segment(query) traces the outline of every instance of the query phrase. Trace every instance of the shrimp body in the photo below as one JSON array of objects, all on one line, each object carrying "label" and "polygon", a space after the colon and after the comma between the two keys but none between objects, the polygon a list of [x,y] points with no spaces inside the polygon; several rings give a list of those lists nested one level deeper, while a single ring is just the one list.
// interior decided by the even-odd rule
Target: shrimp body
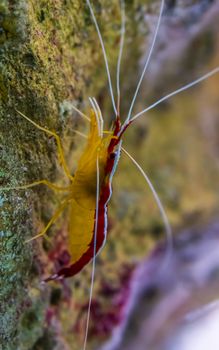
[{"label": "shrimp body", "polygon": [[[92,109],[91,114],[91,125],[86,146],[79,160],[77,170],[70,186],[69,222],[68,243],[68,251],[70,255],[70,265],[62,268],[54,275],[48,278],[46,281],[60,277],[70,277],[76,274],[86,265],[91,261],[94,256],[93,252],[94,240],[94,233],[96,230],[96,254],[105,243],[107,231],[107,211],[108,203],[110,199],[112,191],[111,187],[113,177],[119,158],[121,146],[121,142],[118,134],[120,130],[120,120],[117,118],[114,124],[114,131],[106,136],[99,134],[98,122]],[[98,220],[96,220],[96,182],[97,174],[96,163],[97,157],[99,162],[99,190],[100,194],[98,204]]]}]

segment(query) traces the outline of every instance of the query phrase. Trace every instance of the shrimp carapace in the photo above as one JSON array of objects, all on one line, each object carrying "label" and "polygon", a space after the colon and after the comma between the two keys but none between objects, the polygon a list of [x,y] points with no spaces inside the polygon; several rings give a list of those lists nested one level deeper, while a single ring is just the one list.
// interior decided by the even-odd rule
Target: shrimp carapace
[{"label": "shrimp carapace", "polygon": [[[119,134],[121,130],[121,125],[118,117],[114,123],[113,131],[105,133],[101,131],[97,118],[93,110],[91,110],[90,125],[90,130],[85,148],[79,160],[76,172],[69,188],[70,190],[68,194],[69,200],[68,210],[69,210],[68,247],[68,251],[70,255],[70,264],[62,268],[55,274],[47,279],[46,281],[60,277],[70,277],[78,273],[93,257],[94,235],[96,230],[96,252],[97,254],[106,241],[107,229],[107,211],[108,203],[110,199],[112,191],[112,178],[116,168],[119,159],[121,148],[121,143]],[[97,173],[96,164],[97,158],[99,165],[99,189],[98,208],[96,208],[96,197],[97,189],[96,183]],[[98,210],[98,216],[96,220],[96,210]]]}]

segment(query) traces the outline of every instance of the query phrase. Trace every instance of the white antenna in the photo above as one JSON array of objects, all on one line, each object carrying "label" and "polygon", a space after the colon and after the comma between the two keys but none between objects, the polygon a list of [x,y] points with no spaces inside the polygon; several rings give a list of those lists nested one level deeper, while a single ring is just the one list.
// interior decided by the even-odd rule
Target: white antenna
[{"label": "white antenna", "polygon": [[129,120],[132,122],[148,111],[152,109],[161,103],[178,94],[190,88],[207,79],[217,73],[219,73],[219,67],[217,67],[212,70],[199,78],[170,93],[160,99],[142,111],[138,113],[132,118]]},{"label": "white antenna", "polygon": [[77,108],[76,108],[72,103],[71,108],[77,112],[80,116],[90,122],[90,118],[88,117]]},{"label": "white antenna", "polygon": [[95,104],[92,98],[90,97],[89,96],[89,100],[90,102],[92,107],[95,114],[98,127],[98,132],[99,136],[103,137],[101,135],[101,124],[98,111],[96,108]]},{"label": "white antenna", "polygon": [[89,327],[90,315],[91,307],[93,291],[94,283],[95,272],[96,262],[96,255],[97,237],[98,217],[99,194],[99,161],[97,156],[96,165],[97,174],[96,183],[97,186],[96,191],[96,208],[95,221],[94,240],[92,268],[91,281],[90,292],[88,308],[86,326],[85,333],[85,337],[84,341],[83,350],[87,350],[86,349],[88,334]]},{"label": "white antenna", "polygon": [[163,206],[155,189],[150,180],[144,171],[134,158],[122,147],[122,151],[127,155],[138,169],[146,181],[148,185],[151,190],[160,212],[161,216],[162,217],[165,229],[167,241],[167,247],[168,247],[164,266],[162,267],[166,267],[166,266],[169,262],[170,257],[172,253],[173,242],[172,239],[172,232],[167,215],[166,214]]},{"label": "white antenna", "polygon": [[120,72],[122,55],[124,46],[125,30],[125,5],[124,0],[122,0],[120,1],[121,7],[121,32],[120,45],[118,58],[117,67],[117,112],[119,115],[120,111]]},{"label": "white antenna", "polygon": [[104,123],[102,113],[98,103],[96,99],[96,98],[93,97],[93,101],[95,105],[98,112],[100,122],[101,136],[102,138],[103,136],[103,127]]},{"label": "white antenna", "polygon": [[110,72],[109,69],[108,61],[105,48],[102,37],[97,21],[93,10],[91,4],[89,0],[86,0],[88,6],[90,10],[91,15],[98,35],[102,50],[102,51],[104,58],[106,70],[107,71],[108,81],[110,92],[112,103],[115,114],[116,115],[117,115],[117,111],[116,107],[115,102],[112,85]]},{"label": "white antenna", "polygon": [[133,98],[131,104],[128,114],[127,118],[124,124],[127,124],[129,121],[131,117],[131,115],[139,90],[140,87],[146,71],[150,61],[153,51],[157,37],[160,25],[164,7],[165,1],[163,0],[161,2],[160,11],[157,24],[156,27],[152,43],[149,53],[144,66],[141,76],[139,81]]}]

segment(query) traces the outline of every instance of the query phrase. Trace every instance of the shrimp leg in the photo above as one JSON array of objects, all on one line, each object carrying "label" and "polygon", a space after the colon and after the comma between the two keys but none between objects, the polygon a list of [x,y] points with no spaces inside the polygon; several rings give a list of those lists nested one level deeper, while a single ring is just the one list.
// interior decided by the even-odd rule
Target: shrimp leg
[{"label": "shrimp leg", "polygon": [[73,176],[72,176],[65,160],[64,153],[61,142],[60,138],[56,133],[45,128],[39,125],[35,122],[29,118],[21,112],[17,110],[16,110],[20,115],[32,124],[37,128],[45,132],[49,135],[54,137],[56,141],[58,150],[57,149],[58,154],[58,158],[63,168],[64,172],[71,182],[73,180]]},{"label": "shrimp leg", "polygon": [[0,188],[0,191],[17,190],[27,189],[32,187],[37,186],[41,184],[43,184],[47,186],[51,189],[55,191],[66,191],[66,192],[70,190],[70,186],[64,187],[60,187],[52,183],[47,180],[44,179],[44,180],[35,181],[35,182],[25,185],[24,185],[13,187]]},{"label": "shrimp leg", "polygon": [[59,207],[46,226],[40,233],[33,237],[25,241],[25,243],[29,242],[38,238],[46,234],[46,233],[50,227],[58,218],[68,204],[69,200],[68,198],[67,200],[63,201]]}]

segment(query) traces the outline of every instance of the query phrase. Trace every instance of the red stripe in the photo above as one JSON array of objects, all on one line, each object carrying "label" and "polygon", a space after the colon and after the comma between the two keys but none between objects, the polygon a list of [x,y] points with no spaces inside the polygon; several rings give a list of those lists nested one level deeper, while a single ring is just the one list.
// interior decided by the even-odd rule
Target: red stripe
[{"label": "red stripe", "polygon": [[[96,255],[103,244],[105,237],[104,233],[107,228],[107,220],[105,219],[107,214],[108,206],[106,203],[109,201],[111,194],[111,188],[110,175],[113,170],[114,165],[115,161],[115,157],[112,157],[115,148],[119,141],[117,137],[111,139],[111,141],[108,147],[108,158],[106,163],[105,172],[105,178],[103,182],[103,185],[100,190],[100,197],[98,205],[98,216],[96,246]],[[82,270],[85,265],[86,265],[92,260],[94,252],[94,242],[95,222],[94,224],[93,237],[86,252],[80,257],[80,259],[71,265],[60,269],[56,275],[50,277],[45,281],[53,280],[62,277],[67,278],[75,275]],[[115,122],[114,135],[112,136],[117,136],[120,130],[120,122],[118,118]]]}]

